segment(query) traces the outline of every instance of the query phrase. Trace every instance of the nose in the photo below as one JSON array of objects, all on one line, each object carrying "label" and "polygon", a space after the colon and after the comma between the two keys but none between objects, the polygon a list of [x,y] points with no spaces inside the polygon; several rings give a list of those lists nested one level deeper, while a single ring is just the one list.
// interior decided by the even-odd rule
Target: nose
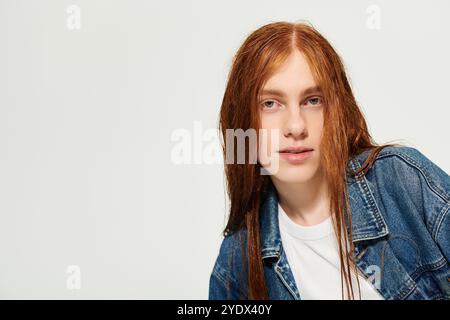
[{"label": "nose", "polygon": [[290,137],[296,139],[301,139],[306,137],[307,135],[306,123],[302,115],[299,107],[292,107],[290,112],[286,113],[286,118],[284,124],[283,133],[285,137]]}]

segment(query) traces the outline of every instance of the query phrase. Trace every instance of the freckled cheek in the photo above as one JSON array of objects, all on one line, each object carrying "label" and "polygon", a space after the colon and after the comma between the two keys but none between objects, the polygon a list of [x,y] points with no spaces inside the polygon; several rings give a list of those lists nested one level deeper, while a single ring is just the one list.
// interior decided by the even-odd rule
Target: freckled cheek
[{"label": "freckled cheek", "polygon": [[272,156],[279,148],[280,134],[281,130],[276,127],[275,128],[267,126],[262,126],[259,132],[258,157],[259,161],[262,153],[266,156]]},{"label": "freckled cheek", "polygon": [[258,150],[259,150],[258,154],[260,153],[264,153],[265,155],[269,155],[272,148],[271,147],[271,143],[270,130],[263,128],[259,130],[258,145]]},{"label": "freckled cheek", "polygon": [[269,156],[273,151],[277,151],[278,149],[280,139],[280,135],[282,131],[282,125],[281,120],[273,116],[265,118],[264,115],[261,119],[261,127],[265,132],[266,137],[259,139],[264,140],[265,144],[264,149]]}]

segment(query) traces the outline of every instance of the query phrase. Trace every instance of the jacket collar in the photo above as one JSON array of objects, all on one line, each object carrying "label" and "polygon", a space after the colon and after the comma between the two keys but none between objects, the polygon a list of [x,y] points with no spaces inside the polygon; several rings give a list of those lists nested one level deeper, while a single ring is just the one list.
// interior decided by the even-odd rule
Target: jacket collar
[{"label": "jacket collar", "polygon": [[[369,186],[366,177],[354,177],[347,173],[347,184],[351,213],[353,237],[353,242],[378,238],[388,234],[388,229],[385,221],[377,205],[372,191]],[[261,250],[262,258],[280,256],[281,246],[281,237],[279,229],[278,214],[278,194],[271,180],[262,202],[260,211],[261,241]],[[367,156],[370,149],[351,159],[348,164],[348,169],[352,171],[360,167],[360,164]]]}]

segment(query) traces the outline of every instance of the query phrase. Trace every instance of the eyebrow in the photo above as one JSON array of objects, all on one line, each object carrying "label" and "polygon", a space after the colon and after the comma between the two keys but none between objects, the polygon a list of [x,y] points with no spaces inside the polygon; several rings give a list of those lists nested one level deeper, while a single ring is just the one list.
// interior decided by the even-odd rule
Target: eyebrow
[{"label": "eyebrow", "polygon": [[[263,91],[262,89],[261,95],[272,95],[280,97],[284,97],[285,95],[285,93],[283,91],[274,89],[264,89]],[[301,92],[301,96],[303,96],[315,93],[321,93],[322,91],[320,87],[318,86],[313,86],[305,89]]]}]

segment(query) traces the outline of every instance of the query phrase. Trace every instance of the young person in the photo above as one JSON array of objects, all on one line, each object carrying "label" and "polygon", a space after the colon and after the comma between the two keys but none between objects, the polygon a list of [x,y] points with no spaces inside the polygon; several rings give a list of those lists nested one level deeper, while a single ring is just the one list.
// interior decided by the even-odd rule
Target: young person
[{"label": "young person", "polygon": [[[230,212],[223,239],[209,282],[209,299],[450,299],[450,216],[450,176],[416,149],[398,144],[377,145],[370,135],[363,115],[355,100],[340,58],[328,41],[311,26],[303,23],[276,22],[263,26],[249,35],[234,57],[220,112],[220,128],[225,138],[227,129],[264,130],[278,133],[264,140],[258,135],[257,162],[226,161],[225,170],[230,207]],[[227,141],[224,147],[224,158],[236,149]],[[250,158],[253,148],[245,148],[245,159]]]}]

